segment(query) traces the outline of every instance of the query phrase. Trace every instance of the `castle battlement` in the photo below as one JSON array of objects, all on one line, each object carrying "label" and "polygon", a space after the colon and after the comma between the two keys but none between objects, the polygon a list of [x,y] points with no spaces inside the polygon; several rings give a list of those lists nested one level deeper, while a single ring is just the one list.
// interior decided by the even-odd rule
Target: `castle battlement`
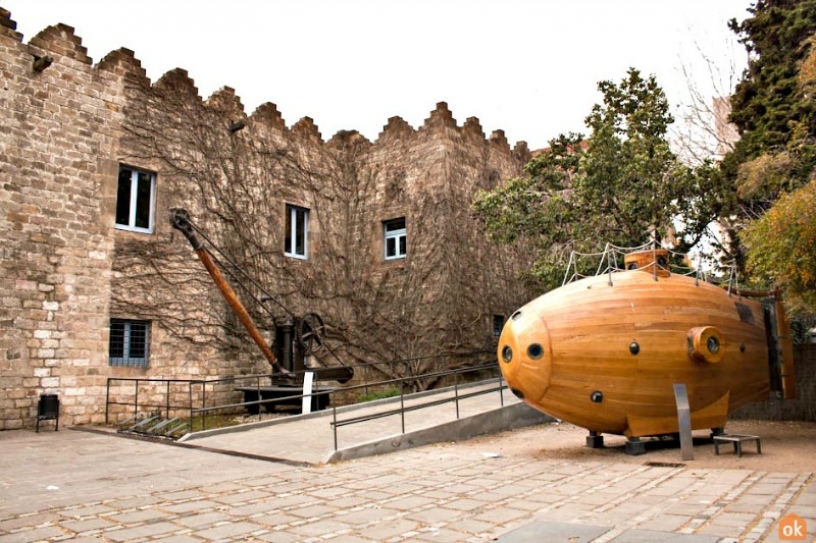
[{"label": "castle battlement", "polygon": [[[174,92],[196,105],[204,104],[224,112],[229,122],[246,119],[256,124],[282,131],[287,131],[286,122],[275,104],[269,103],[262,104],[248,118],[240,99],[235,90],[227,86],[223,87],[204,100],[194,82],[186,70],[178,68],[168,71],[152,84],[135,53],[129,49],[121,48],[106,55],[94,68],[127,79],[128,83]],[[399,116],[391,117],[373,144],[385,144],[396,138],[410,138],[422,132],[438,139],[446,134],[455,137],[463,137],[472,142],[482,141],[494,145],[503,152],[512,153],[509,144],[503,130],[496,130],[487,139],[478,118],[472,116],[459,126],[446,102],[439,102],[420,128],[416,129]],[[91,66],[93,62],[72,26],[60,23],[47,27],[30,40],[29,47],[33,49],[32,54],[53,56],[58,63],[61,56]],[[292,134],[314,143],[325,143],[317,125],[311,117],[304,117],[287,129]],[[23,35],[15,30],[17,26],[8,10],[0,8],[0,32],[22,43]],[[520,140],[512,152],[517,155],[528,146]]]},{"label": "castle battlement", "polygon": [[150,82],[144,69],[132,50],[125,48],[120,48],[109,53],[97,64],[96,69],[100,71],[107,71],[127,80],[132,84],[144,87],[150,87]]},{"label": "castle battlement", "polygon": [[202,101],[199,91],[192,78],[190,78],[187,71],[181,68],[177,68],[163,74],[163,76],[157,80],[153,87],[159,90],[172,92],[184,98],[198,102]]},{"label": "castle battlement", "polygon": [[[106,419],[107,379],[212,377],[264,372],[255,353],[244,348],[221,301],[215,302],[188,245],[180,244],[166,218],[168,209],[184,207],[274,292],[282,292],[297,314],[314,311],[343,326],[338,357],[369,362],[368,353],[402,356],[404,335],[419,339],[410,352],[431,355],[448,342],[480,349],[492,344],[495,320],[530,297],[511,278],[529,265],[530,251],[493,248],[470,212],[473,195],[519,173],[527,150],[524,141],[511,150],[501,129],[487,136],[478,118],[470,117],[460,126],[446,102],[440,102],[416,129],[400,116],[390,117],[373,143],[355,130],[341,130],[325,141],[314,119],[307,116],[288,126],[276,104],[267,101],[248,114],[236,89],[225,85],[205,99],[187,69],[174,68],[152,82],[134,51],[122,48],[107,53],[96,65],[72,26],[50,25],[26,44],[9,11],[0,8],[0,127],[0,298],[0,361],[6,364],[5,396],[0,398],[0,430],[33,426],[39,394],[58,393],[67,424],[103,423]],[[122,345],[121,358],[111,340],[125,328],[140,331],[144,357]],[[366,308],[376,307],[377,332],[360,323]],[[399,238],[408,242],[389,249],[388,243]],[[133,363],[122,364],[126,348]]]},{"label": "castle battlement", "polygon": [[30,40],[29,45],[49,52],[58,54],[72,59],[83,64],[92,65],[92,60],[87,53],[87,49],[82,44],[82,39],[76,35],[73,27],[61,23],[47,27]]},{"label": "castle battlement", "polygon": [[220,111],[231,120],[237,120],[245,117],[244,108],[240,98],[236,94],[234,89],[225,85],[212,94],[205,102],[206,105]]},{"label": "castle battlement", "polygon": [[267,102],[257,107],[249,119],[253,123],[273,129],[282,131],[287,130],[285,122],[275,103]]},{"label": "castle battlement", "polygon": [[414,135],[416,131],[412,126],[399,116],[395,116],[388,119],[388,121],[376,141],[382,143],[386,143],[389,141],[399,139],[406,139]]},{"label": "castle battlement", "polygon": [[291,133],[293,134],[314,142],[322,142],[322,136],[312,118],[307,116],[302,118],[292,126]]},{"label": "castle battlement", "polygon": [[427,130],[431,131],[435,128],[450,128],[457,129],[458,127],[457,123],[448,107],[447,102],[439,102],[426,120],[423,126],[420,130]]},{"label": "castle battlement", "polygon": [[367,147],[371,145],[371,142],[356,130],[347,131],[345,130],[341,130],[334,135],[327,143],[327,145],[340,149],[346,147]]},{"label": "castle battlement", "polygon": [[462,128],[463,133],[467,136],[474,138],[478,140],[485,140],[485,136],[484,131],[478,118],[474,117],[469,117],[465,122]]}]

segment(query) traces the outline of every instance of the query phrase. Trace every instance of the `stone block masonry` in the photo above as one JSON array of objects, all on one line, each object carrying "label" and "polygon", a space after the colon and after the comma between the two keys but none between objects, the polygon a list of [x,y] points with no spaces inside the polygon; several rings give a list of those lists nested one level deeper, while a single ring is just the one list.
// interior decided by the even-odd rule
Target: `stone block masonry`
[{"label": "stone block masonry", "polygon": [[[288,127],[274,103],[265,103],[248,115],[234,90],[226,86],[204,101],[186,70],[176,68],[151,83],[134,52],[119,48],[94,64],[72,27],[56,23],[25,42],[9,12],[0,7],[0,429],[33,428],[40,394],[59,394],[64,425],[103,423],[108,378],[215,379],[270,372],[269,367],[233,317],[188,245],[166,222],[169,208],[185,207],[234,262],[296,315],[314,311],[323,317],[332,354],[317,354],[320,365],[367,364],[365,373],[399,378],[438,368],[436,355],[494,349],[494,317],[506,316],[532,298],[531,288],[518,279],[536,255],[525,246],[494,247],[469,212],[474,195],[518,174],[531,155],[523,141],[511,148],[501,129],[486,136],[476,117],[459,125],[445,102],[440,102],[418,129],[398,117],[389,118],[375,142],[354,131],[343,131],[324,141],[315,121],[307,116]],[[153,178],[150,229],[116,228],[120,167],[142,172]],[[112,366],[109,354],[111,318],[147,323],[145,366]],[[801,399],[791,403],[767,402],[773,418],[814,418],[812,352],[797,349]],[[306,213],[304,255],[286,255],[287,218],[294,207]],[[394,221],[405,226],[406,254],[386,259],[385,227]],[[231,385],[209,385],[205,399],[214,403],[235,401]],[[250,304],[248,308],[271,339],[277,320]],[[181,387],[170,391],[175,408],[197,394]],[[163,403],[162,390],[143,386],[142,397],[152,404]],[[124,402],[135,388],[130,381],[118,380],[115,395]],[[132,415],[127,406],[113,409],[116,420]],[[382,363],[413,358],[416,363],[390,366]]]},{"label": "stone block masonry", "polygon": [[[186,71],[176,68],[152,84],[132,50],[113,50],[95,65],[72,27],[60,24],[48,27],[25,43],[9,11],[0,8],[0,361],[0,429],[33,428],[40,394],[59,393],[64,425],[103,423],[107,378],[216,378],[270,371],[235,322],[190,249],[167,225],[167,209],[185,206],[235,260],[298,315],[315,310],[329,323],[334,356],[319,362],[373,362],[492,347],[492,316],[511,312],[531,296],[515,279],[532,257],[519,249],[493,249],[468,212],[474,194],[518,173],[530,154],[522,141],[512,150],[501,130],[486,138],[477,118],[459,126],[445,103],[439,103],[423,126],[415,130],[399,117],[389,119],[378,139],[371,143],[356,132],[342,132],[324,142],[315,122],[307,117],[288,127],[274,104],[264,104],[249,116],[233,90],[225,87],[204,101]],[[151,228],[139,232],[115,227],[120,166],[147,172],[155,178]],[[146,367],[117,367],[109,364],[110,318],[150,322]],[[301,260],[284,255],[286,205],[308,210],[308,254]],[[404,217],[408,239],[408,255],[392,262],[384,258],[383,224]]]},{"label": "stone block masonry", "polygon": [[[8,11],[0,9],[0,73],[4,77],[0,95],[0,152],[0,238],[3,244],[0,265],[0,391],[0,429],[11,429],[31,425],[40,393],[60,393],[70,423],[88,423],[98,420],[98,409],[79,402],[90,386],[99,384],[98,368],[105,365],[109,280],[113,247],[112,222],[104,207],[112,201],[117,165],[115,158],[123,96],[121,78],[105,66],[94,67],[72,28],[61,24],[45,29],[25,45]],[[34,69],[35,60],[50,56],[52,64],[41,72]]]}]

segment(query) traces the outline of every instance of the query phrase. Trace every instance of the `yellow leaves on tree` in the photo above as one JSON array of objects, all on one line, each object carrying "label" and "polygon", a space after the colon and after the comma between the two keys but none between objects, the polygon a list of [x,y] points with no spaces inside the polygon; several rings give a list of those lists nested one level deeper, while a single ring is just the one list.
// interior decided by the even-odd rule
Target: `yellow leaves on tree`
[{"label": "yellow leaves on tree", "polygon": [[809,49],[809,54],[801,61],[798,77],[798,82],[800,86],[804,91],[806,98],[812,98],[816,89],[816,46],[816,36],[812,36],[808,41]]},{"label": "yellow leaves on tree", "polygon": [[750,225],[745,232],[744,239],[748,248],[748,272],[765,278],[776,286],[785,289],[791,313],[809,313],[816,312],[816,180],[812,180],[808,184],[793,192],[783,195],[765,215]]},{"label": "yellow leaves on tree", "polygon": [[789,179],[789,174],[792,161],[790,156],[786,151],[778,154],[764,154],[739,166],[737,180],[738,196],[743,199],[756,197],[760,195],[777,194]]}]

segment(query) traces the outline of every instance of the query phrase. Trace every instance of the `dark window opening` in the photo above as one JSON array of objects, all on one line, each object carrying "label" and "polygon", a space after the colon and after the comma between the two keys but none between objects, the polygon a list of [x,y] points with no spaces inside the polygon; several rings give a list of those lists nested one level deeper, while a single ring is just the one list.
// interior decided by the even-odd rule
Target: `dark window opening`
[{"label": "dark window opening", "polygon": [[407,236],[406,221],[404,217],[383,222],[384,236],[384,259],[389,260],[405,258],[407,255]]},{"label": "dark window opening", "polygon": [[286,225],[284,246],[284,251],[287,256],[304,259],[307,259],[308,241],[308,218],[309,210],[304,208],[286,204]]},{"label": "dark window opening", "polygon": [[141,232],[152,233],[153,225],[153,211],[155,204],[155,174],[130,168],[120,167],[117,191],[116,212],[115,223],[117,228]]},{"label": "dark window opening", "polygon": [[109,353],[109,366],[148,367],[148,361],[150,322],[145,321],[118,319],[111,319],[110,326]]}]

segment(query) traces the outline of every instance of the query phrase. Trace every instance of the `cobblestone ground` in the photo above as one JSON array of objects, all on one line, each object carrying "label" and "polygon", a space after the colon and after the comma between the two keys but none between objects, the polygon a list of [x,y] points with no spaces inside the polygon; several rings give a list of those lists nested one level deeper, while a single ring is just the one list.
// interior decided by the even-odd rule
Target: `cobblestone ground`
[{"label": "cobblestone ground", "polygon": [[479,441],[431,446],[334,465],[294,466],[61,429],[59,433],[0,432],[0,543],[48,540],[113,541],[330,541],[335,543],[420,541],[439,542],[488,541],[535,520],[543,520],[611,527],[597,542],[611,541],[630,530],[652,530],[666,534],[715,535],[723,541],[777,541],[778,520],[793,511],[808,523],[810,540],[816,527],[816,487],[813,474],[721,469],[697,469],[687,466],[536,459],[493,454]]}]

